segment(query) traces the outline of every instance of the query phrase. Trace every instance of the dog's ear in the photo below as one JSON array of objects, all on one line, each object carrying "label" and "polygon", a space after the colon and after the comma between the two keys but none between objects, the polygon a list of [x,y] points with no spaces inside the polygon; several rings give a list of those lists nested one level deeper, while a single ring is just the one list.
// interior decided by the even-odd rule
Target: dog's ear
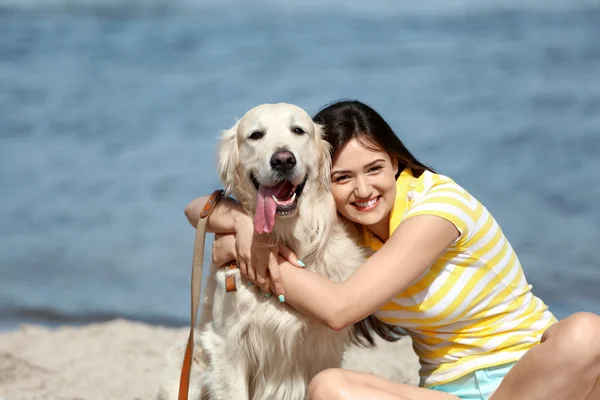
[{"label": "dog's ear", "polygon": [[230,195],[235,182],[235,175],[237,172],[237,156],[238,152],[237,137],[237,132],[239,121],[236,121],[235,125],[229,129],[221,131],[221,140],[218,151],[217,171],[220,179],[224,186],[226,193]]},{"label": "dog's ear", "polygon": [[321,190],[330,191],[331,183],[331,178],[330,174],[332,162],[331,155],[331,146],[324,138],[324,126],[315,123],[315,135],[316,147],[319,157],[319,170],[318,181]]}]

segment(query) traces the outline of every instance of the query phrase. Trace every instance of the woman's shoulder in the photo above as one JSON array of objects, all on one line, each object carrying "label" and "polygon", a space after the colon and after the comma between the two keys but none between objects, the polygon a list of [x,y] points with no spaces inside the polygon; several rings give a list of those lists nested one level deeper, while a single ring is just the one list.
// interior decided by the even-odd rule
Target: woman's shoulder
[{"label": "woman's shoulder", "polygon": [[435,215],[450,221],[460,232],[462,242],[475,231],[477,222],[482,214],[483,207],[473,196],[451,178],[445,175],[426,171],[414,181],[406,196],[406,208],[402,216],[402,220],[412,216],[421,215]]},{"label": "woman's shoulder", "polygon": [[445,194],[454,196],[461,195],[470,199],[471,196],[466,189],[465,189],[449,176],[429,171],[424,171],[413,183],[411,190],[407,193],[409,201],[414,201],[426,195],[435,193],[437,197],[442,196]]}]

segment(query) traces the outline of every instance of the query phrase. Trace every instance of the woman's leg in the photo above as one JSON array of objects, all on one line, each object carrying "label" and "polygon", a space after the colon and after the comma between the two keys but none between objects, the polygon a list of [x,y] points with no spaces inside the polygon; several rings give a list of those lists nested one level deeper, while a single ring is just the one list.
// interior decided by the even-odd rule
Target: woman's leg
[{"label": "woman's leg", "polygon": [[365,400],[458,400],[458,397],[445,393],[399,383],[367,373],[357,371],[334,368],[323,371],[313,378],[309,386],[309,398],[312,400],[352,400],[356,399]]},{"label": "woman's leg", "polygon": [[527,352],[508,373],[490,400],[544,400],[548,399],[559,400],[586,400],[591,392],[599,390],[596,383],[600,376],[600,316],[590,313],[577,313],[551,326],[543,335],[540,343]]}]

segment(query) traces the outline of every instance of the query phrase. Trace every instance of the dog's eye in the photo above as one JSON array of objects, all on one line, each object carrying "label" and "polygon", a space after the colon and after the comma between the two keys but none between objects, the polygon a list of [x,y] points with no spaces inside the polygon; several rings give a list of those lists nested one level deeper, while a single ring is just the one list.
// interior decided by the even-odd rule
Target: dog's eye
[{"label": "dog's eye", "polygon": [[249,136],[249,138],[253,140],[257,140],[263,137],[264,135],[264,133],[260,131],[253,131]]},{"label": "dog's eye", "polygon": [[306,133],[302,128],[298,127],[294,127],[292,130],[292,132],[296,134],[301,135]]}]

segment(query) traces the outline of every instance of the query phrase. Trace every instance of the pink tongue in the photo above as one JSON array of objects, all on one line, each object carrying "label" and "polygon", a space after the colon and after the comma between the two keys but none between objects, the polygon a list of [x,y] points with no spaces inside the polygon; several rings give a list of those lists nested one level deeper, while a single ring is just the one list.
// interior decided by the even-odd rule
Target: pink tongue
[{"label": "pink tongue", "polygon": [[254,223],[256,232],[260,234],[265,233],[270,233],[272,230],[275,222],[276,206],[275,202],[272,197],[274,194],[277,198],[287,182],[283,181],[283,182],[274,187],[268,187],[261,185],[259,187]]}]

